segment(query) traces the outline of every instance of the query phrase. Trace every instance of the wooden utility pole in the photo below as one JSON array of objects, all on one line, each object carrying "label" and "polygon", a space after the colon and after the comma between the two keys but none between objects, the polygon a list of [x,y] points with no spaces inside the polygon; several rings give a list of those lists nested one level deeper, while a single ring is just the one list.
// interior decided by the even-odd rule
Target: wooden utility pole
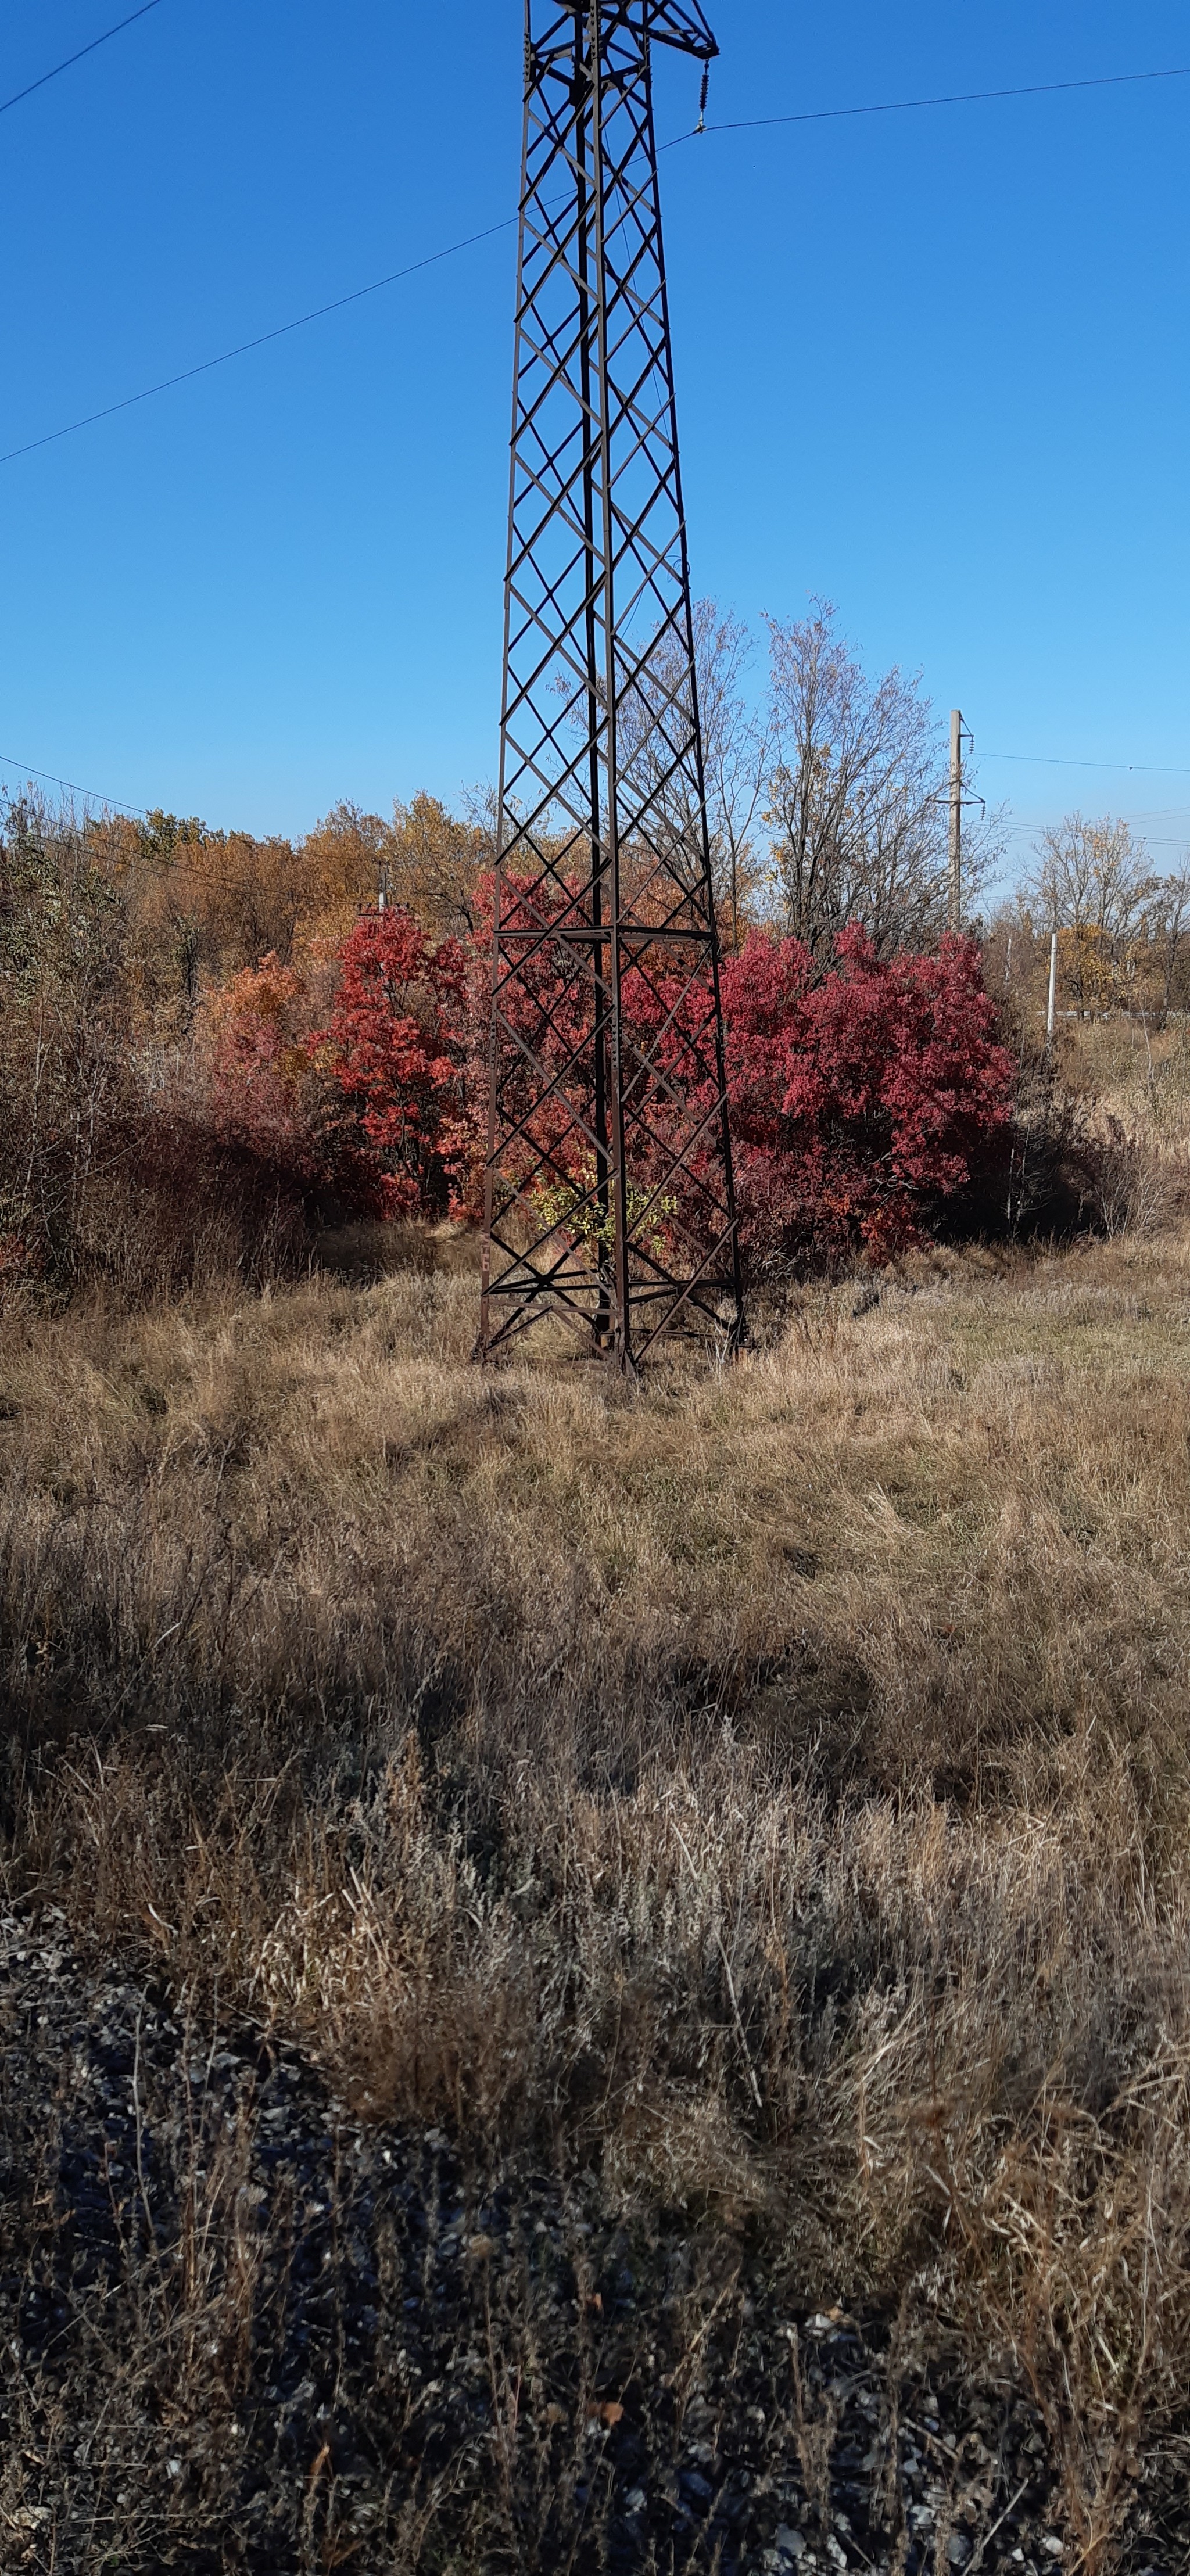
[{"label": "wooden utility pole", "polygon": [[948,927],[952,934],[959,934],[962,924],[962,821],[963,799],[963,721],[961,710],[952,710],[950,724],[949,869]]},{"label": "wooden utility pole", "polygon": [[1047,1016],[1047,1049],[1052,1049],[1055,1031],[1058,948],[1058,932],[1056,927],[1052,930],[1051,939]]}]

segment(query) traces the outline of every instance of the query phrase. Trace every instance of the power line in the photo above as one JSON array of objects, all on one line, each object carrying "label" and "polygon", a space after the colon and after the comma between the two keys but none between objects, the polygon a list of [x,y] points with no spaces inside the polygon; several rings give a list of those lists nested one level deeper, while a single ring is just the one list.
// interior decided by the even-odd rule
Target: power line
[{"label": "power line", "polygon": [[[51,773],[45,773],[0,754],[0,765],[15,768],[24,775],[63,787],[110,811],[147,820],[151,819],[151,810],[110,798]],[[203,878],[206,886],[221,892],[253,896],[260,893],[260,883],[256,878],[215,870],[209,863],[209,853],[221,845],[217,839],[184,845],[201,850],[204,859]],[[239,837],[255,842],[255,836],[245,834]]]},{"label": "power line", "polygon": [[794,113],[771,117],[718,123],[694,130],[715,133],[757,130],[761,128],[831,121],[961,105],[1067,93],[1190,77],[1190,65],[1129,74],[1099,76],[968,93],[958,93]]},{"label": "power line", "polygon": [[98,49],[160,4],[160,0],[143,0],[143,4],[126,17],[19,91],[0,103],[0,114],[8,111]]},{"label": "power line", "polygon": [[21,775],[56,785],[110,810],[127,813],[146,818],[150,810],[129,804],[50,773],[44,773],[28,764],[0,753],[0,765],[18,771]]},{"label": "power line", "polygon": [[0,466],[125,410],[285,336],[484,241],[514,228],[518,219],[513,216],[423,258],[233,348],[24,445],[0,455]]},{"label": "power line", "polygon": [[1072,756],[1014,754],[980,750],[980,760],[997,760],[1030,765],[1061,766],[1131,773],[1190,776],[1190,766],[1133,762],[1115,762],[1099,760],[1085,760]]},{"label": "power line", "polygon": [[[28,764],[10,759],[7,755],[0,754],[0,765],[18,770],[23,776],[54,784],[112,812],[149,820],[153,811],[107,796],[51,773],[44,773]],[[209,866],[205,871],[207,882],[226,892],[253,893],[259,891],[257,882],[251,878],[215,872]],[[199,843],[204,851],[219,844]]]},{"label": "power line", "polygon": [[[1168,850],[1186,854],[1190,843],[1190,833],[1179,837],[1155,837],[1146,833],[1139,836],[1146,850]],[[1035,851],[1043,829],[1041,825],[1015,825],[1008,827],[1006,837],[1013,840],[1028,842]]]},{"label": "power line", "polygon": [[[515,228],[517,217],[509,217],[324,305],[99,410],[0,455],[0,467],[179,386],[428,268]],[[735,121],[694,129],[671,138],[662,150],[677,148],[710,133],[723,133],[913,111],[1190,77],[1190,65],[1153,71],[970,93],[961,93],[802,112],[771,118]],[[145,8],[132,14],[143,15],[160,0],[145,0]]]},{"label": "power line", "polygon": [[[0,766],[16,771],[22,776],[53,784],[108,810],[148,820],[151,810],[89,788],[53,773],[46,773],[25,762],[0,753]],[[1038,824],[1011,822],[1004,827],[1007,838],[1033,841],[1042,827]],[[1145,832],[1143,836],[1148,846],[1155,848],[1184,849],[1187,835],[1177,839],[1159,838]],[[1093,766],[1104,768],[1144,767],[1140,764],[1064,763],[1056,765]],[[1032,756],[987,753],[980,757],[1026,760]],[[1167,820],[1181,809],[1161,809],[1154,819]],[[243,891],[248,880],[220,880]],[[1130,818],[1143,823],[1145,816]]]}]

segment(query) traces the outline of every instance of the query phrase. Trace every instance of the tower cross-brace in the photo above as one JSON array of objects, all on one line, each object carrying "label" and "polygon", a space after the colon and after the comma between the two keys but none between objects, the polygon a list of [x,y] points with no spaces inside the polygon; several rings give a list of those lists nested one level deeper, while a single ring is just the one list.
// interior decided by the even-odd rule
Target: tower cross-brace
[{"label": "tower cross-brace", "polygon": [[552,1311],[633,1366],[662,1332],[685,1327],[738,1344],[743,1322],[711,862],[653,116],[651,46],[654,39],[707,63],[718,49],[701,9],[689,0],[526,0],[524,137],[519,249],[480,1351],[490,1353]]}]

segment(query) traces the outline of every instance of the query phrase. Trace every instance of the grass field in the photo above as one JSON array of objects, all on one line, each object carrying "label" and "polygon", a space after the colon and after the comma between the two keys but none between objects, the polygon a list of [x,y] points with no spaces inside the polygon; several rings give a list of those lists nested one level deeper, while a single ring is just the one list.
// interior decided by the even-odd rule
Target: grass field
[{"label": "grass field", "polygon": [[1190,1595],[1190,1243],[1174,1238],[1035,1253],[914,1256],[869,1300],[860,1282],[797,1291],[734,1368],[674,1355],[633,1391],[547,1336],[516,1365],[474,1370],[475,1260],[466,1238],[417,1236],[338,1245],[330,1267],[289,1291],[144,1312],[11,1310],[0,1325],[0,1613],[8,1710],[5,1871],[8,1896],[60,1905],[75,1943],[296,2040],[357,2114],[439,2130],[486,2159],[546,2158],[623,2211],[684,2210],[691,2233],[763,2242],[803,2299],[905,2303],[977,2352],[1009,2348],[1042,2415],[1063,2482],[1073,2563],[1107,2568],[1138,2458],[1184,2441],[1190,2360]]}]

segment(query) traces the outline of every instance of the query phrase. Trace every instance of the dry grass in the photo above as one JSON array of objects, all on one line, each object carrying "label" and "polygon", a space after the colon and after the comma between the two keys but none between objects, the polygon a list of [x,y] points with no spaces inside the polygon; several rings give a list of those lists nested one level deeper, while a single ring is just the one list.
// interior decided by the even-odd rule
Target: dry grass
[{"label": "dry grass", "polygon": [[1086,1216],[1107,1236],[1153,1236],[1180,1224],[1190,1201],[1190,1028],[1180,1019],[1162,1028],[1151,1028],[1142,1016],[1066,1023],[1058,1041],[1056,1069],[1073,1094],[1075,1158],[1084,1175]]},{"label": "dry grass", "polygon": [[1063,2463],[1071,2531],[1087,2567],[1106,2566],[1137,2451],[1178,2418],[1190,2364],[1187,1556],[1190,1245],[1119,1243],[1051,1259],[921,1261],[860,1316],[854,1289],[809,1291],[732,1372],[675,1356],[636,1393],[545,1341],[521,1366],[474,1372],[471,1250],[448,1239],[365,1286],[324,1275],[284,1294],[141,1314],[13,1312],[2,1325],[0,1601],[9,1710],[9,1882],[56,1894],[81,1941],[133,1951],[303,2037],[361,2109],[429,2122],[506,2152],[543,2143],[629,2208],[679,2203],[717,2225],[761,2224],[810,2298],[902,2295],[1017,2350]]}]

